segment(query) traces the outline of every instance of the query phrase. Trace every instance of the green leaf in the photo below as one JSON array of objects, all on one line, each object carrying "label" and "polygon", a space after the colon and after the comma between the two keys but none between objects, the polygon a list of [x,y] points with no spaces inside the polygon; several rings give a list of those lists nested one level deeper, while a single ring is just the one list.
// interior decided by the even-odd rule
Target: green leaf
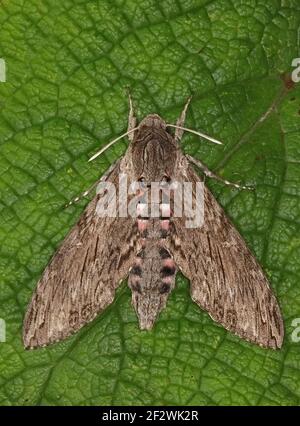
[{"label": "green leaf", "polygon": [[[189,0],[167,1],[143,0],[111,1],[3,0],[0,5],[0,57],[6,59],[7,83],[0,83],[0,316],[6,322],[6,343],[0,343],[0,405],[49,404],[138,404],[261,405],[300,404],[300,344],[292,341],[292,319],[300,317],[300,236],[300,115],[300,88],[289,80],[292,59],[300,56],[298,33],[300,17],[299,0]],[[112,306],[94,321],[68,340],[44,349],[24,351],[21,340],[23,315],[39,277],[56,249],[82,212],[84,203],[65,210],[63,205],[91,185],[126,148],[126,141],[122,141],[93,163],[87,163],[88,157],[101,146],[125,130],[128,111],[125,86],[130,86],[139,117],[154,111],[174,123],[188,95],[194,94],[186,126],[201,130],[224,141],[224,146],[215,146],[190,135],[185,135],[182,149],[207,163],[209,167],[230,180],[256,185],[256,192],[237,191],[211,181],[207,183],[252,249],[268,275],[281,307],[285,323],[286,333],[283,349],[276,351],[263,349],[242,341],[215,323],[190,300],[187,280],[180,277],[165,309],[151,332],[140,332],[130,301],[130,292],[124,285]]]}]

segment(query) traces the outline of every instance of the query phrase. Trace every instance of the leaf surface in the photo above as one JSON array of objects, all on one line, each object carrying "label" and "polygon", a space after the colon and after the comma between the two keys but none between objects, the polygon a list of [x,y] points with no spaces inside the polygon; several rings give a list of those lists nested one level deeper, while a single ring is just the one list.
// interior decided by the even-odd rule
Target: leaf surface
[{"label": "leaf surface", "polygon": [[[289,80],[292,59],[300,56],[298,35],[300,12],[298,0],[213,0],[141,1],[3,0],[0,5],[0,57],[4,58],[7,66],[7,83],[0,83],[0,317],[6,321],[6,343],[0,343],[0,405],[52,404],[57,405],[151,404],[240,405],[300,405],[300,344],[292,341],[292,319],[300,317],[300,220],[300,88]],[[266,350],[242,341],[216,324],[190,300],[187,280],[180,276],[165,310],[151,332],[140,332],[130,300],[130,292],[125,286],[119,291],[115,303],[92,323],[68,340],[48,348],[28,352],[23,349],[21,335],[23,316],[38,279],[56,249],[82,212],[85,202],[65,210],[66,203],[91,185],[126,150],[127,142],[121,141],[93,163],[86,163],[90,155],[126,129],[128,110],[125,86],[130,86],[139,118],[153,111],[171,122],[175,121],[188,95],[194,94],[186,125],[223,140],[224,146],[215,146],[186,133],[182,149],[206,163],[209,167],[228,179],[257,186],[254,192],[232,190],[211,180],[207,183],[245,239],[267,273],[282,310],[286,331],[283,348],[279,351]]]}]

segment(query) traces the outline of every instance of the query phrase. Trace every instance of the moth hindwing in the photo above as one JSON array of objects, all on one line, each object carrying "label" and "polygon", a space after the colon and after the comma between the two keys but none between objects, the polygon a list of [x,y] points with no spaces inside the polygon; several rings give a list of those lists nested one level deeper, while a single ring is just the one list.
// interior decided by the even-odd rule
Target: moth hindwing
[{"label": "moth hindwing", "polygon": [[[128,136],[130,143],[125,155],[109,171],[102,181],[115,187],[120,192],[120,176],[126,176],[128,183],[139,182],[139,189],[130,196],[137,197],[135,208],[136,215],[102,217],[96,209],[103,194],[98,193],[86,208],[81,218],[68,235],[46,268],[38,283],[24,319],[23,340],[26,348],[40,347],[64,339],[92,320],[113,302],[116,290],[122,280],[129,276],[128,284],[132,292],[132,302],[138,317],[140,328],[148,330],[152,328],[161,310],[165,307],[168,296],[175,285],[175,277],[179,268],[189,280],[192,299],[216,321],[230,331],[247,340],[265,347],[281,348],[284,333],[282,317],[275,297],[260,266],[233,225],[208,189],[204,186],[203,200],[204,206],[204,221],[201,227],[186,227],[186,214],[175,216],[170,198],[167,204],[158,199],[156,206],[159,214],[155,217],[144,211],[144,197],[147,189],[154,181],[166,185],[188,182],[194,185],[202,182],[180,149],[187,104],[178,120],[174,137],[167,129],[166,123],[157,115],[149,115],[136,127],[136,120],[130,103]],[[195,192],[191,192],[194,203]]]}]

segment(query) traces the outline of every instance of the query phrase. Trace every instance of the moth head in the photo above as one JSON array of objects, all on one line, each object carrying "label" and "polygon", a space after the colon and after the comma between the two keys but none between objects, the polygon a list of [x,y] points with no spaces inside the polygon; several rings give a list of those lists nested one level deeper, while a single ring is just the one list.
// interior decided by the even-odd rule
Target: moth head
[{"label": "moth head", "polygon": [[139,129],[142,129],[144,127],[160,129],[166,129],[166,122],[157,114],[149,114],[142,120],[139,126]]}]

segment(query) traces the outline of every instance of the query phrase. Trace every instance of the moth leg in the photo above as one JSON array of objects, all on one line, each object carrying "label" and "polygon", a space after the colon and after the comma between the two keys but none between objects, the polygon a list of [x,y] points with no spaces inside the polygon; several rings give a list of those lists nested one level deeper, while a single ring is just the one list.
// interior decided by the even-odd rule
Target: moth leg
[{"label": "moth leg", "polygon": [[190,155],[186,155],[187,159],[204,173],[204,175],[210,178],[212,178],[225,184],[229,186],[233,186],[233,187],[241,189],[253,190],[255,189],[251,186],[242,186],[224,179],[210,171],[206,165],[199,160],[194,158]]},{"label": "moth leg", "polygon": [[[192,96],[190,96],[187,100],[185,105],[181,113],[181,114],[176,123],[177,126],[184,127],[184,126],[186,115],[187,110],[192,98]],[[180,129],[177,128],[175,131],[175,138],[176,142],[180,142],[184,132],[184,130]]]},{"label": "moth leg", "polygon": [[120,160],[121,159],[118,159],[111,165],[105,173],[106,174],[102,175],[100,179],[99,179],[94,183],[93,183],[91,187],[86,190],[78,196],[73,199],[68,203],[64,206],[66,208],[77,203],[88,196],[97,186],[99,183],[106,180],[112,171]]},{"label": "moth leg", "polygon": [[[137,119],[134,113],[134,110],[131,95],[128,89],[129,110],[128,123],[128,131],[130,131],[136,127]],[[128,135],[128,139],[131,141],[133,141],[134,136],[134,132],[133,132],[129,134]]]}]

